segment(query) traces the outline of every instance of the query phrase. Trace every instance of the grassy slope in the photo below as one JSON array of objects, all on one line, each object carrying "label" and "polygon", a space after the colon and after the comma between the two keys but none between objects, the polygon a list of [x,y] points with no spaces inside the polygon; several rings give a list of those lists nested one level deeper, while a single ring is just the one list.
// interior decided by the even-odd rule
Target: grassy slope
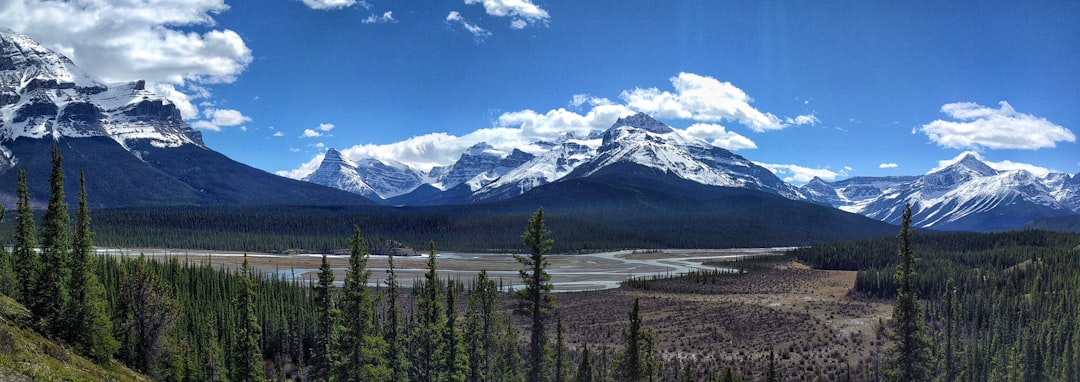
[{"label": "grassy slope", "polygon": [[77,354],[71,349],[53,342],[26,327],[26,323],[29,319],[29,313],[27,309],[9,297],[0,294],[0,381],[147,381],[151,380],[115,362],[109,366],[101,366]]}]

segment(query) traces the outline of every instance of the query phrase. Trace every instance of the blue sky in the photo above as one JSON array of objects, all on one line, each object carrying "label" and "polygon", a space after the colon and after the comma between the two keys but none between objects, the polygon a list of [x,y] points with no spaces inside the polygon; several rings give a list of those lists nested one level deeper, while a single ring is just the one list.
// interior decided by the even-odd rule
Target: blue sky
[{"label": "blue sky", "polygon": [[1080,73],[1080,1],[982,2],[716,1],[567,1],[491,0],[415,1],[403,0],[162,0],[151,5],[101,0],[48,1],[16,0],[0,7],[0,24],[30,35],[108,81],[147,80],[184,107],[185,115],[211,148],[257,168],[297,177],[312,169],[328,146],[344,150],[347,156],[393,158],[423,168],[452,161],[465,148],[481,140],[506,147],[525,141],[606,127],[623,112],[646,111],[668,123],[773,168],[781,177],[798,184],[816,175],[830,180],[859,176],[923,174],[966,151],[975,151],[1002,167],[1023,167],[1080,173]]}]

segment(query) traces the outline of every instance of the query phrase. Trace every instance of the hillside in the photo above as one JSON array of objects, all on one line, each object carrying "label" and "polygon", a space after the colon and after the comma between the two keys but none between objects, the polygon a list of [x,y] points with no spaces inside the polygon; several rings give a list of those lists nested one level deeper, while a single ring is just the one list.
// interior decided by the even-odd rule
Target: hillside
[{"label": "hillside", "polygon": [[131,370],[118,363],[104,367],[82,357],[70,349],[52,342],[34,331],[26,328],[26,324],[30,317],[29,311],[8,296],[0,295],[0,381],[149,381],[150,379]]}]

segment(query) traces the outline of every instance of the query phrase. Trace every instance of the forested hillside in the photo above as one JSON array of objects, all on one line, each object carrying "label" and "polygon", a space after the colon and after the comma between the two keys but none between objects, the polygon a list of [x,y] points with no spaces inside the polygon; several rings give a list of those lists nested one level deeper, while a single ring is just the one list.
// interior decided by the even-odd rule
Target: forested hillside
[{"label": "forested hillside", "polygon": [[[1074,381],[1080,378],[1080,277],[1080,235],[1043,231],[1019,231],[991,234],[958,233],[917,235],[913,243],[914,252],[918,259],[914,279],[916,293],[925,305],[926,318],[932,337],[933,368],[948,381],[984,381],[989,380],[1034,381],[1053,380]],[[897,243],[894,237],[852,242],[836,242],[793,251],[795,257],[822,269],[859,270],[854,293],[873,298],[895,298],[898,285],[896,279]]]}]

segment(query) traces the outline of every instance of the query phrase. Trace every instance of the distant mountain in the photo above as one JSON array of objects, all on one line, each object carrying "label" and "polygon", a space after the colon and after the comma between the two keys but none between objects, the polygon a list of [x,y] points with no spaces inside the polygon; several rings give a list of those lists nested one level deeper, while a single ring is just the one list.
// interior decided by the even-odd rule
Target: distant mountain
[{"label": "distant mountain", "polygon": [[1036,219],[1080,213],[1080,183],[1075,175],[1055,174],[1039,177],[1026,170],[999,171],[992,168],[974,154],[969,154],[952,164],[926,175],[911,177],[856,178],[835,182],[826,182],[816,178],[801,188],[814,201],[895,224],[900,222],[905,204],[912,204],[913,225],[944,230],[968,230],[981,231],[1019,228]]},{"label": "distant mountain", "polygon": [[401,163],[388,163],[372,158],[366,158],[359,163],[355,163],[344,158],[339,151],[332,148],[327,150],[319,168],[314,172],[303,178],[302,180],[358,194],[374,200],[388,199],[414,190],[423,183],[420,173]]},{"label": "distant mountain", "polygon": [[48,176],[51,172],[50,151],[54,142],[64,155],[68,197],[73,200],[77,197],[78,173],[85,170],[90,203],[95,206],[185,205],[347,205],[371,203],[366,199],[339,190],[280,177],[234,161],[206,147],[201,134],[186,123],[174,103],[146,89],[144,81],[121,84],[106,84],[78,68],[67,58],[45,48],[28,37],[8,30],[0,30],[0,152],[0,204],[14,205],[18,169],[27,169],[33,199],[38,203],[48,198]]},{"label": "distant mountain", "polygon": [[464,204],[508,200],[538,187],[566,179],[589,177],[615,164],[632,163],[655,169],[701,185],[742,188],[766,192],[797,200],[807,199],[800,190],[784,182],[768,170],[743,157],[690,136],[642,113],[618,119],[608,130],[583,137],[568,135],[554,142],[539,142],[507,154],[485,143],[478,144],[469,149],[451,166],[434,168],[427,176],[433,180],[428,187],[420,187],[411,193],[386,201],[395,205],[431,205]]}]

